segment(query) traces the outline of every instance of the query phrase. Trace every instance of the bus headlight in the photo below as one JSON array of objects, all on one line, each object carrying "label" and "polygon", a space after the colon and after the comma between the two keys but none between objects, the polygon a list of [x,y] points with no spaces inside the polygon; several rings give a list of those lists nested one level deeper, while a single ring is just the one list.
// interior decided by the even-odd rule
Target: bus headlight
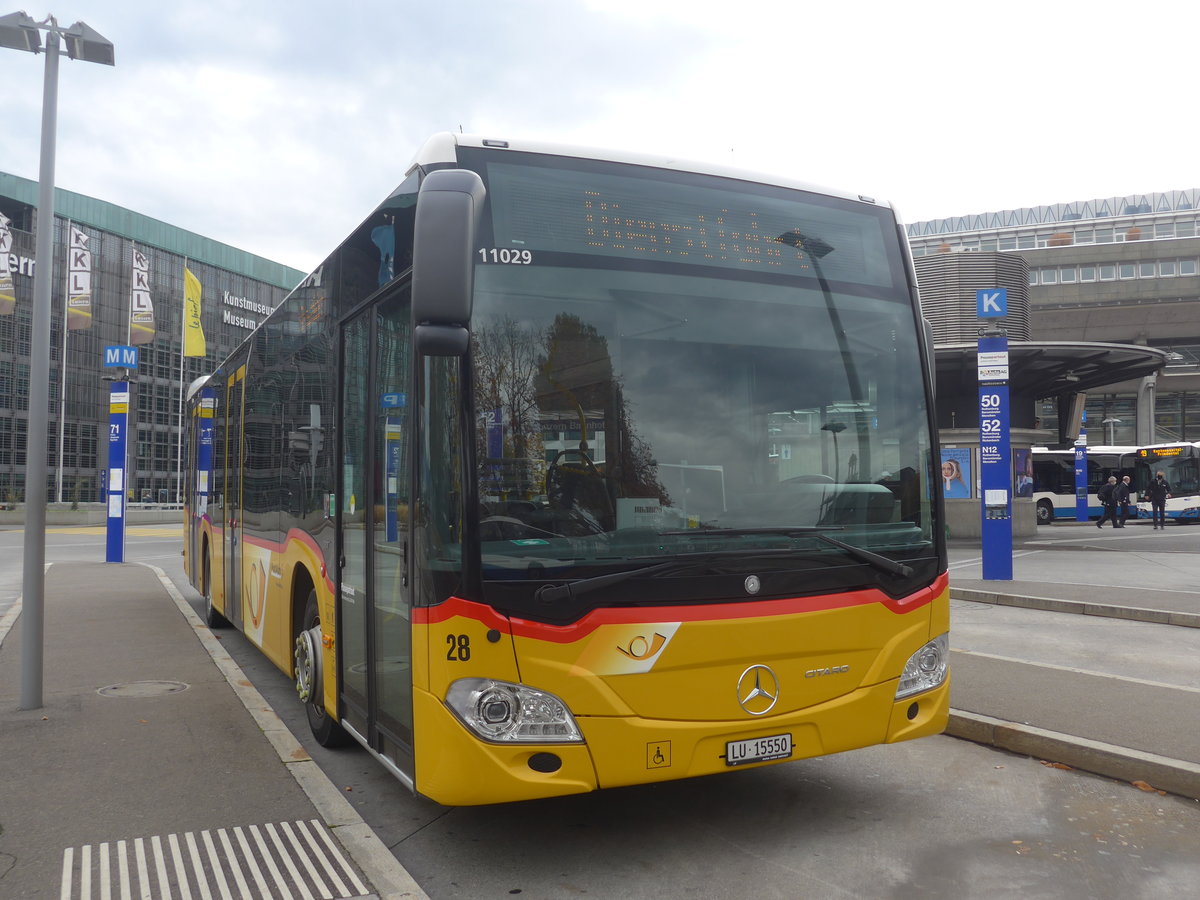
[{"label": "bus headlight", "polygon": [[484,740],[495,742],[555,743],[583,741],[581,733],[566,705],[554,695],[518,684],[478,678],[466,678],[454,682],[447,693],[446,704],[462,723]]},{"label": "bus headlight", "polygon": [[948,634],[942,634],[922,647],[910,657],[906,663],[897,688],[895,699],[899,700],[937,687],[945,681],[948,672],[949,652]]}]

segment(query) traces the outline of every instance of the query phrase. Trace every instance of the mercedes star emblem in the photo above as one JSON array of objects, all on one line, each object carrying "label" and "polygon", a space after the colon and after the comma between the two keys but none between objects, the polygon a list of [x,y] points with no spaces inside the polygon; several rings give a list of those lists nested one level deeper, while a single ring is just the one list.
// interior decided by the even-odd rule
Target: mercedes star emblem
[{"label": "mercedes star emblem", "polygon": [[759,663],[746,669],[739,678],[737,686],[738,701],[744,711],[751,715],[760,716],[769,712],[775,705],[779,696],[779,686],[777,677],[770,667]]}]

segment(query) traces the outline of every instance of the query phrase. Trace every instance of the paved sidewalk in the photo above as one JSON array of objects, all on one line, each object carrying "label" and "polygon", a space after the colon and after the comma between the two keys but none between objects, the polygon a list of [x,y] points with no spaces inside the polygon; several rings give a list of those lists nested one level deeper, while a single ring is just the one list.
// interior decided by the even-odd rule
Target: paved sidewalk
[{"label": "paved sidewalk", "polygon": [[0,897],[89,896],[88,890],[111,885],[113,896],[186,896],[225,896],[247,884],[259,892],[336,897],[421,898],[425,895],[307,754],[160,570],[136,564],[67,563],[51,565],[46,574],[42,708],[19,711],[22,677],[21,604],[0,618],[0,819]]},{"label": "paved sidewalk", "polygon": [[[0,619],[0,853],[0,897],[79,896],[82,885],[125,881],[133,895],[165,896],[155,885],[190,886],[195,897],[202,878],[215,897],[222,879],[233,889],[236,880],[326,885],[313,896],[398,898],[426,896],[323,774],[160,570],[134,564],[66,563],[51,566],[46,577],[43,707],[19,711],[21,639],[20,604]],[[948,733],[1026,755],[1200,799],[1200,691],[956,652],[953,661],[952,715]],[[952,598],[1188,625],[1200,611],[1200,591],[1140,591],[1102,586],[983,581],[952,576]]]},{"label": "paved sidewalk", "polygon": [[[1064,668],[1038,666],[957,652],[952,657],[952,711],[948,734],[1110,777],[1200,799],[1200,690],[1126,679],[1119,680]],[[951,575],[951,598],[958,600],[1154,623],[1169,626],[1200,628],[1200,591],[1136,589],[1100,584],[1062,584],[1025,581],[984,581]]]}]

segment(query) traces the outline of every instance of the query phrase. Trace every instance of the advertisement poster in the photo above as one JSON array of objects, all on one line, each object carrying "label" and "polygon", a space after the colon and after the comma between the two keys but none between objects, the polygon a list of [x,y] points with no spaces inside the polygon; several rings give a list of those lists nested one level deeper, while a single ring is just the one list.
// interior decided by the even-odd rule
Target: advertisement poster
[{"label": "advertisement poster", "polygon": [[972,497],[972,450],[968,448],[941,448],[941,471],[945,499],[968,499]]},{"label": "advertisement poster", "polygon": [[1013,449],[1014,473],[1014,493],[1015,497],[1031,498],[1033,493],[1033,466],[1032,451],[1028,449]]}]

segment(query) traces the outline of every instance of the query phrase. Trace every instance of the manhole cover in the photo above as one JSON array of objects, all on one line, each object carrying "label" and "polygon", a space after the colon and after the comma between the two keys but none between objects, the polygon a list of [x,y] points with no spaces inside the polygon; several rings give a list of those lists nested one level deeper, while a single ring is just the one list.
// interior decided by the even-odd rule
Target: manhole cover
[{"label": "manhole cover", "polygon": [[120,697],[141,698],[159,696],[181,692],[187,690],[189,685],[183,683],[171,681],[138,681],[140,682],[121,683],[107,686],[97,690],[100,695],[111,697]]}]

